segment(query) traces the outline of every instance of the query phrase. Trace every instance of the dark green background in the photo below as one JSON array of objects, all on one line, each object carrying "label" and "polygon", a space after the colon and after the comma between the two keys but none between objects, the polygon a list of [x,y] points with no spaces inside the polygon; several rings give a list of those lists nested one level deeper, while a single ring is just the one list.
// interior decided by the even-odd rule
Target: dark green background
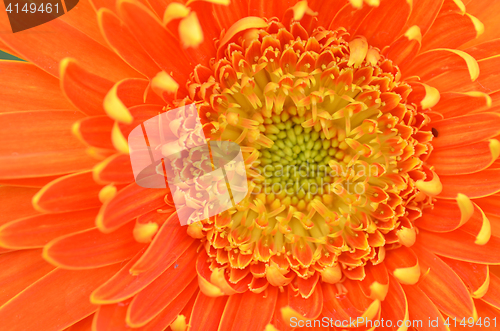
[{"label": "dark green background", "polygon": [[21,60],[18,58],[13,56],[2,51],[0,51],[0,59],[15,60]]}]

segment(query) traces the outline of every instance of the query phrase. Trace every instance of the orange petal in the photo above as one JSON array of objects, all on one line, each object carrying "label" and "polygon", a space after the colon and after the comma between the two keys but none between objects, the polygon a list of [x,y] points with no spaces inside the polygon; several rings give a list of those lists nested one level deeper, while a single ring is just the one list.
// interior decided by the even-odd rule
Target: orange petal
[{"label": "orange petal", "polygon": [[0,246],[15,249],[42,247],[52,240],[64,235],[88,229],[94,227],[94,221],[99,209],[90,209],[86,210],[63,213],[39,215],[21,219],[11,222],[0,227]]},{"label": "orange petal", "polygon": [[190,256],[193,252],[191,251],[196,251],[197,245],[187,246],[177,241],[175,237],[171,237],[172,241],[166,241],[165,245],[172,249],[168,250],[169,254],[165,254],[161,255],[161,262],[156,266],[147,271],[138,274],[130,271],[131,269],[143,255],[143,252],[139,252],[136,257],[131,260],[115,275],[93,292],[91,296],[91,301],[96,304],[103,304],[116,303],[128,299],[136,294],[151,283],[174,263],[179,256],[185,255]]},{"label": "orange petal", "polygon": [[103,186],[94,182],[91,170],[79,173],[73,174],[61,177],[53,181],[40,190],[33,198],[33,204],[37,210],[45,212],[63,212],[87,209],[98,207],[102,205],[99,199],[99,193]]},{"label": "orange petal", "polygon": [[107,116],[96,116],[85,118],[80,120],[74,124],[72,130],[75,135],[83,142],[90,146],[98,148],[115,150],[115,148],[111,140],[111,133],[114,122]]},{"label": "orange petal", "polygon": [[422,270],[428,270],[419,283],[418,286],[433,302],[439,309],[449,316],[459,319],[473,317],[474,313],[474,305],[468,291],[460,278],[454,273],[452,269],[435,255],[417,244],[411,247],[418,256]]},{"label": "orange petal", "polygon": [[105,331],[109,330],[118,331],[125,331],[131,328],[127,326],[125,319],[127,310],[131,300],[127,300],[117,304],[101,305],[95,314],[91,330],[100,331]]},{"label": "orange petal", "polygon": [[118,3],[118,11],[120,17],[143,48],[162,70],[171,73],[174,79],[182,82],[186,80],[193,67],[187,60],[183,50],[174,36],[164,28],[162,24],[158,19],[148,8],[137,1],[131,0],[125,0]]},{"label": "orange petal", "polygon": [[[425,293],[416,285],[411,286],[409,285],[402,285],[408,302],[409,310],[409,316],[412,323],[418,330],[427,331],[449,331],[449,329],[444,325],[445,321],[441,313],[438,309]],[[429,317],[433,322],[438,318],[438,323],[429,324]]]},{"label": "orange petal", "polygon": [[323,306],[323,295],[321,287],[319,283],[313,289],[312,295],[306,299],[302,297],[300,293],[296,292],[292,289],[292,286],[288,286],[288,306],[298,313],[302,316],[308,319],[316,319],[321,313]]},{"label": "orange petal", "polygon": [[478,205],[474,205],[474,212],[471,218],[468,222],[463,225],[460,229],[476,237],[475,243],[478,245],[483,245],[487,243],[490,239],[492,234],[492,230],[491,223],[488,218]]},{"label": "orange petal", "polygon": [[500,38],[498,16],[494,14],[500,10],[500,3],[483,0],[477,0],[475,1],[465,1],[467,13],[471,14],[478,18],[485,26],[485,32],[478,38],[468,43],[469,46],[479,44],[489,40]]},{"label": "orange petal", "polygon": [[389,290],[385,299],[382,303],[381,308],[382,313],[382,317],[387,320],[388,319],[392,321],[393,325],[397,325],[398,321],[402,321],[403,325],[409,318],[409,309],[407,299],[402,287],[399,283],[395,278],[391,277],[389,283]]},{"label": "orange petal", "polygon": [[91,73],[82,68],[76,60],[68,58],[65,58],[60,65],[61,88],[66,96],[72,103],[77,108],[87,115],[99,115],[104,114],[103,106],[103,100],[107,93],[112,87],[114,83],[107,79]]},{"label": "orange petal", "polygon": [[424,209],[421,217],[415,220],[415,225],[420,228],[435,232],[449,232],[455,230],[467,222],[474,213],[474,206],[466,196],[462,195],[455,201],[438,199],[435,203],[433,208]]},{"label": "orange petal", "polygon": [[429,81],[428,83],[443,92],[447,92],[451,91],[456,92],[461,92],[478,91],[490,94],[496,91],[500,90],[500,81],[496,78],[500,61],[500,57],[497,56],[477,61],[480,74],[477,80],[471,82],[469,72],[462,70],[448,72],[437,77]]},{"label": "orange petal", "polygon": [[213,4],[213,13],[215,14],[215,18],[219,23],[222,28],[227,30],[237,21],[245,17],[249,16],[249,8],[251,8],[246,0],[241,1],[232,1],[227,5]]},{"label": "orange petal", "polygon": [[458,175],[475,173],[483,170],[490,166],[498,157],[500,153],[500,143],[494,139],[488,141],[484,141],[470,145],[447,149],[438,149],[433,152],[426,162],[434,167],[435,172],[439,175]]},{"label": "orange petal", "polygon": [[74,111],[46,111],[6,113],[0,115],[0,122],[9,124],[3,126],[0,132],[0,140],[3,144],[0,148],[0,177],[5,178],[33,177],[48,176],[85,170],[90,168],[97,162],[85,153],[84,145],[71,133],[71,127],[73,123],[83,117]]},{"label": "orange petal", "polygon": [[483,114],[474,114],[453,118],[443,120],[432,123],[432,127],[438,131],[438,136],[433,139],[432,144],[435,149],[442,148],[449,148],[457,146],[463,146],[468,145],[488,139],[500,134],[500,114],[485,113]]},{"label": "orange petal", "polygon": [[126,226],[109,234],[104,234],[96,229],[85,230],[80,232],[67,235],[58,238],[47,244],[44,248],[43,255],[46,260],[55,265],[60,266],[66,269],[83,269],[96,268],[113,264],[132,258],[144,245],[136,242],[132,234],[133,227]]},{"label": "orange petal", "polygon": [[451,48],[455,49],[480,35],[484,32],[484,25],[476,18],[468,14],[463,15],[462,13],[451,13],[444,15],[440,15],[435,21],[425,36],[422,41],[422,51],[438,48]]},{"label": "orange petal", "polygon": [[58,80],[30,63],[17,61],[4,61],[0,61],[0,70],[4,76],[10,78],[7,80],[2,80],[0,87],[3,92],[2,101],[2,105],[0,113],[27,110],[58,109],[73,109],[74,107],[66,99],[62,93],[61,93]]},{"label": "orange petal", "polygon": [[91,291],[118,270],[118,264],[102,268],[79,271],[57,269],[44,276],[0,308],[0,320],[2,320],[2,328],[15,331],[52,329],[50,330],[60,330],[71,325],[92,313],[98,308],[87,299]]},{"label": "orange petal", "polygon": [[34,188],[14,187],[4,186],[0,188],[0,209],[2,212],[2,216],[0,219],[0,225],[21,218],[39,214],[39,212],[34,209],[32,205],[32,198],[36,193],[39,190]]},{"label": "orange petal", "polygon": [[92,324],[94,316],[94,314],[92,314],[72,325],[68,328],[64,330],[66,331],[88,331],[92,329]]},{"label": "orange petal", "polygon": [[129,183],[134,181],[130,157],[128,154],[116,154],[111,156],[94,167],[93,172],[93,177],[97,182],[106,184],[113,183]]},{"label": "orange petal", "polygon": [[2,286],[2,290],[0,293],[0,305],[2,305],[43,276],[55,268],[44,260],[41,255],[42,251],[37,249],[35,250],[25,250],[7,253],[0,255],[0,262],[2,266],[2,271],[0,271],[0,285]]},{"label": "orange petal", "polygon": [[427,249],[438,255],[469,262],[487,264],[500,264],[500,238],[492,236],[488,243],[484,245],[479,245],[475,244],[476,238],[477,237],[459,229],[445,234],[434,233],[423,230],[422,229],[416,239],[428,248]]},{"label": "orange petal", "polygon": [[248,0],[249,15],[253,16],[270,18],[275,17],[281,19],[283,16],[286,10],[294,5],[296,1],[290,0],[271,1],[259,0]]},{"label": "orange petal", "polygon": [[370,298],[374,300],[378,299],[382,302],[385,298],[389,289],[389,276],[385,264],[381,263],[376,265],[366,265],[365,268],[366,276],[359,284],[365,296]]},{"label": "orange petal", "polygon": [[71,4],[72,5],[68,4],[66,13],[58,18],[87,35],[97,42],[104,46],[108,47],[102,35],[98,25],[94,7],[90,2],[79,2],[75,5]]},{"label": "orange petal", "polygon": [[150,321],[163,310],[170,305],[173,300],[182,293],[187,286],[192,282],[196,285],[193,286],[197,288],[195,263],[197,256],[196,250],[192,249],[187,251],[174,262],[174,264],[144,289],[137,294],[132,301],[127,312],[127,325],[134,327],[138,327],[143,326]]},{"label": "orange petal", "polygon": [[[403,0],[394,0],[390,1],[381,1],[380,5],[374,8],[362,23],[356,33],[357,34],[365,36],[371,46],[382,48],[391,44],[398,36],[408,20],[412,6],[411,1]],[[393,14],[397,11],[397,15]],[[380,31],[384,31],[384,33],[380,33]]]},{"label": "orange petal", "polygon": [[334,18],[329,25],[329,29],[332,30],[343,27],[344,28],[353,35],[363,21],[372,10],[374,8],[370,6],[363,6],[362,8],[358,9],[354,7],[349,3],[347,3],[338,11]]},{"label": "orange petal", "polygon": [[317,17],[318,21],[318,25],[321,26],[328,27],[330,23],[333,19],[337,13],[345,4],[345,3],[341,1],[329,0],[308,0],[308,6],[314,11],[320,13]]},{"label": "orange petal", "polygon": [[198,294],[193,308],[192,317],[190,321],[190,331],[217,331],[219,326],[220,321],[225,308],[228,297],[227,296],[215,297],[209,297],[204,294],[200,291]]},{"label": "orange petal", "polygon": [[[500,39],[493,39],[480,44],[478,44],[466,49],[465,51],[472,56],[477,60],[480,60],[492,57],[498,55],[498,51],[500,47]],[[488,25],[487,29],[491,28]]]},{"label": "orange petal", "polygon": [[466,194],[470,199],[484,197],[496,193],[500,191],[500,169],[487,169],[480,172],[466,175],[448,176],[441,176],[440,179],[443,186],[443,190],[438,197],[449,199],[456,198],[458,194]]},{"label": "orange petal", "polygon": [[404,35],[401,36],[390,45],[387,55],[387,58],[391,59],[395,64],[401,67],[406,67],[414,58],[420,50],[421,38],[421,31],[417,24],[409,28]]},{"label": "orange petal", "polygon": [[162,207],[165,203],[164,201],[165,195],[171,192],[167,189],[154,189],[143,188],[134,183],[132,183],[117,193],[114,198],[103,205],[97,217],[96,222],[99,229],[104,232],[110,232],[129,222],[133,219],[142,215],[152,210]]},{"label": "orange petal", "polygon": [[24,178],[4,179],[0,179],[0,185],[7,186],[26,187],[37,188],[41,188],[43,187],[52,181],[60,177],[61,176],[55,175],[57,176],[46,176],[40,177]]},{"label": "orange petal", "polygon": [[453,71],[468,70],[470,75],[470,80],[475,81],[478,77],[480,72],[478,64],[475,59],[465,52],[452,49],[441,48],[437,49],[433,49],[419,54],[411,63],[408,67],[403,69],[404,77],[419,76],[423,82],[428,82],[428,85],[435,86],[429,82],[431,79],[449,71]]},{"label": "orange petal", "polygon": [[442,257],[441,259],[449,265],[459,277],[460,277],[467,287],[470,293],[473,298],[480,298],[484,296],[488,290],[490,281],[489,267],[486,265],[471,263]]},{"label": "orange petal", "polygon": [[419,280],[421,275],[418,257],[412,250],[402,245],[400,248],[392,250],[387,250],[384,262],[388,271],[401,283],[411,285],[416,284]]},{"label": "orange petal", "polygon": [[408,28],[416,24],[420,28],[422,35],[425,35],[434,22],[443,4],[443,0],[413,0],[413,5],[411,13],[406,24],[407,29]]},{"label": "orange petal", "polygon": [[219,326],[219,330],[235,331],[254,330],[263,330],[271,320],[277,299],[278,292],[278,288],[270,286],[263,292],[257,294],[250,291],[241,294],[237,294],[230,296],[226,304]]},{"label": "orange petal", "polygon": [[494,274],[490,273],[490,281],[489,285],[488,290],[484,296],[483,295],[482,300],[495,307],[499,309],[500,309],[500,278]]},{"label": "orange petal", "polygon": [[[10,47],[19,53],[25,59],[41,68],[56,77],[59,77],[59,64],[61,60],[67,57],[73,58],[79,61],[83,68],[94,74],[103,76],[113,81],[117,81],[127,77],[137,77],[138,73],[133,70],[108,48],[100,44],[76,28],[65,22],[63,20],[57,19],[24,31],[21,31],[15,34],[2,34],[1,39]],[[0,29],[3,31],[10,31],[10,27],[7,20],[0,21]],[[52,36],[49,43],[45,38],[40,38],[40,34]],[[92,54],[92,56],[86,56],[86,54]]]},{"label": "orange petal", "polygon": [[160,70],[156,63],[152,60],[125,25],[111,10],[103,8],[98,13],[99,24],[108,43],[119,56],[132,67],[146,76],[151,78]]},{"label": "orange petal", "polygon": [[[439,103],[431,109],[441,114],[446,118],[456,117],[466,115],[478,109],[488,108],[492,103],[492,99],[488,94],[480,92],[454,93],[449,92],[445,93],[442,93]],[[460,103],[460,108],[455,106]]]}]

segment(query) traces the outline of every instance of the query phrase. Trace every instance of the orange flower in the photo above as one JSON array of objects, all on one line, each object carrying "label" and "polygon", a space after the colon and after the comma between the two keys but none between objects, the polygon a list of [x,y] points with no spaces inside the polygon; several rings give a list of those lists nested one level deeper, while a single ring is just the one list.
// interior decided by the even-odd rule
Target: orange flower
[{"label": "orange flower", "polygon": [[[500,36],[497,14],[500,4],[491,1],[429,0],[373,0],[253,1],[197,0],[184,3],[157,0],[81,1],[75,9],[58,19],[26,31],[0,34],[0,48],[28,62],[1,61],[2,85],[0,168],[0,266],[0,321],[4,330],[193,330],[290,330],[304,325],[333,330],[354,329],[435,330],[460,329],[467,325],[497,328],[500,305],[500,280],[490,266],[500,263],[500,162],[499,70]],[[233,170],[248,177],[249,194],[235,207],[202,221],[181,227],[173,199],[176,190],[143,188],[134,182],[127,137],[133,129],[154,116],[191,103],[196,105],[207,140],[235,141],[241,148],[246,168]],[[189,198],[193,200],[215,187],[192,186]],[[10,30],[4,13],[0,28]]]}]

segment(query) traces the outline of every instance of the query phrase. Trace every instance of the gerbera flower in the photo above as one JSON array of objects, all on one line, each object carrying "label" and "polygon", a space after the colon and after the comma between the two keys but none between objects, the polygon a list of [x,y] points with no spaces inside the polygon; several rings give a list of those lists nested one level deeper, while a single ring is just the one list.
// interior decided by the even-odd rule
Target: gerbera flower
[{"label": "gerbera flower", "polygon": [[[1,49],[28,62],[1,61],[2,85],[0,168],[0,247],[0,319],[3,330],[224,330],[290,330],[304,325],[325,326],[333,330],[352,329],[443,330],[469,327],[497,327],[500,305],[500,280],[491,266],[500,263],[500,163],[499,73],[500,33],[497,15],[500,5],[489,1],[423,0],[232,1],[91,0],[82,2],[61,18],[26,31],[0,34]],[[246,168],[233,170],[247,176],[249,193],[234,208],[182,227],[174,201],[175,190],[143,188],[134,182],[127,137],[134,128],[165,111],[175,123],[173,133],[190,128],[182,124],[187,114],[173,110],[195,104],[207,141],[232,141],[240,146]],[[218,187],[197,185],[189,192],[192,202]],[[10,31],[6,14],[0,20],[2,31]]]}]

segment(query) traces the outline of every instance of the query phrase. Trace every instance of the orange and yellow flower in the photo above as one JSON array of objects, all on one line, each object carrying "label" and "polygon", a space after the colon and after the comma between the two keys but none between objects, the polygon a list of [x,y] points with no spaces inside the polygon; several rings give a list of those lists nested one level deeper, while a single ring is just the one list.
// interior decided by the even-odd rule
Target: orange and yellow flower
[{"label": "orange and yellow flower", "polygon": [[[497,15],[500,3],[483,0],[365,0],[257,1],[199,0],[180,2],[157,0],[84,0],[63,17],[26,31],[0,34],[0,49],[27,61],[1,61],[0,152],[0,319],[3,330],[293,330],[310,324],[333,330],[448,330],[487,327],[500,323],[500,280],[495,265],[500,264],[500,80],[500,33]],[[249,193],[236,206],[205,220],[181,227],[174,200],[175,190],[143,188],[134,182],[127,137],[133,129],[154,116],[194,103],[207,140],[238,143],[246,165],[236,171],[247,176]],[[189,190],[191,204],[213,187],[197,185]],[[10,30],[6,15],[0,19],[2,32]],[[176,131],[183,115],[172,112],[169,117],[177,116]]]}]

